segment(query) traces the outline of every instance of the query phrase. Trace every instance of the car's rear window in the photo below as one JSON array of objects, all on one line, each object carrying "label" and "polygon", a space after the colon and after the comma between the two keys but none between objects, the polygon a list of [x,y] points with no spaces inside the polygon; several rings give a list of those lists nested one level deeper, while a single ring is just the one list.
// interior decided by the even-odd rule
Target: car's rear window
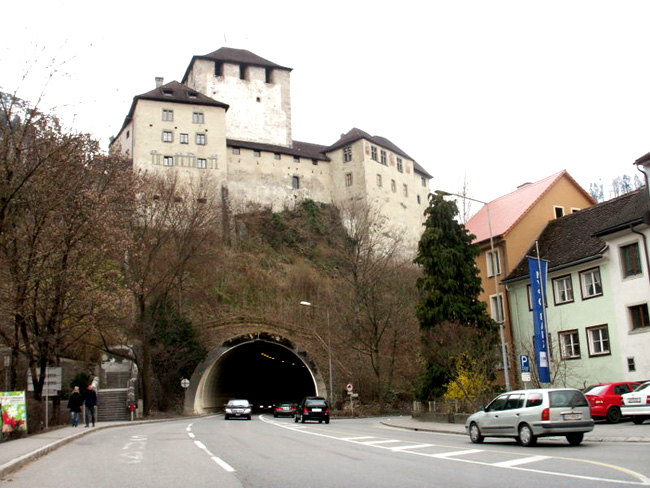
[{"label": "car's rear window", "polygon": [[601,395],[604,391],[606,389],[607,385],[597,385],[590,388],[590,389],[585,392],[585,394],[596,395]]},{"label": "car's rear window", "polygon": [[306,403],[306,405],[314,407],[326,407],[326,402],[321,400],[307,400]]},{"label": "car's rear window", "polygon": [[541,405],[543,401],[543,397],[541,393],[530,393],[528,397],[526,404],[526,407],[533,407]]},{"label": "car's rear window", "polygon": [[576,390],[562,390],[558,391],[553,391],[549,392],[549,401],[550,407],[588,407],[588,403],[584,395],[580,392]]}]

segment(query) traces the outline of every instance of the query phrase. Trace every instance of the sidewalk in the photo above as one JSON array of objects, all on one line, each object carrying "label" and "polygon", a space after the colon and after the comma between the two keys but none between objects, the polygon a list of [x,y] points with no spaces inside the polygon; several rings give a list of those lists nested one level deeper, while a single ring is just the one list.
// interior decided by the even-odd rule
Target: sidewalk
[{"label": "sidewalk", "polygon": [[[593,431],[585,434],[584,438],[584,442],[641,442],[650,443],[650,421],[640,425],[636,425],[631,422],[623,422],[616,424],[610,424],[597,422]],[[448,433],[452,434],[465,435],[464,424],[456,423],[446,423],[426,421],[416,419],[410,416],[401,416],[380,421],[385,425],[400,428],[418,431]]]},{"label": "sidewalk", "polygon": [[[179,418],[126,421],[106,422],[98,423],[96,427],[86,428],[82,426],[75,428],[68,426],[50,430],[44,433],[30,436],[15,440],[0,443],[0,480],[29,462],[67,443],[98,430],[116,427],[171,420],[175,420]],[[593,431],[585,435],[585,442],[639,442],[650,443],[650,421],[640,425],[635,425],[630,422],[623,422],[618,424],[597,423]],[[383,425],[410,430],[465,435],[463,424],[433,422],[418,420],[406,415],[379,420]]]}]

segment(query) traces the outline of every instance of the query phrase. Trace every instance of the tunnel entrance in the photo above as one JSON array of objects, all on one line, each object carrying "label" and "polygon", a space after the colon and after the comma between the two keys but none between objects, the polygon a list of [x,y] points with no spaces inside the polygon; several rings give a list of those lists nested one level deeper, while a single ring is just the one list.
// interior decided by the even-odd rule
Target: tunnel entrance
[{"label": "tunnel entrance", "polygon": [[272,340],[240,338],[213,350],[194,374],[191,383],[197,387],[188,389],[186,396],[186,412],[192,404],[192,413],[203,413],[220,412],[227,401],[234,398],[248,399],[254,406],[256,412],[270,411],[273,404],[284,401],[298,403],[304,396],[325,394],[321,378],[306,358],[306,354],[297,351],[289,341],[283,340],[279,343]]}]

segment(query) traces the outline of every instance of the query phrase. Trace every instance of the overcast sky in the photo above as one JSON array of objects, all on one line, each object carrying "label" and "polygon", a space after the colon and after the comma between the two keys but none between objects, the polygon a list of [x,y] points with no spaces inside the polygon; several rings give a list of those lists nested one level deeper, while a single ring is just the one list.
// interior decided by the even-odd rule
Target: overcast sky
[{"label": "overcast sky", "polygon": [[180,82],[193,55],[205,55],[224,46],[248,50],[271,61],[293,69],[291,77],[293,140],[329,145],[353,127],[390,139],[434,176],[431,188],[457,192],[466,177],[471,197],[490,201],[529,181],[536,181],[565,168],[585,189],[601,179],[606,188],[615,176],[638,174],[632,162],[650,150],[650,37],[646,31],[650,17],[649,0],[543,0],[445,0],[385,2],[355,1],[306,2],[302,1],[160,2],[115,0],[111,2],[25,0],[3,5],[3,40],[0,44],[0,88],[36,103],[42,93],[41,109],[55,109],[70,129],[92,133],[107,149],[109,137],[118,133],[134,96],[154,89],[156,76]]}]

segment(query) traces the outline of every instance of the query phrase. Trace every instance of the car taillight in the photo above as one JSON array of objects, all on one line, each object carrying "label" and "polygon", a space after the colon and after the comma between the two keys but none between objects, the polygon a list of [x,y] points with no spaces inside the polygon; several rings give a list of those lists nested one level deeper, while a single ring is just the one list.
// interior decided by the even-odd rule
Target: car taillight
[{"label": "car taillight", "polygon": [[541,416],[541,420],[544,421],[548,421],[550,418],[550,412],[549,408],[546,408],[542,411]]},{"label": "car taillight", "polygon": [[650,396],[649,394],[646,398],[646,404],[650,405]]},{"label": "car taillight", "polygon": [[325,413],[329,414],[331,412],[329,411],[331,410],[327,409],[326,408]]},{"label": "car taillight", "polygon": [[306,408],[304,408],[303,413],[308,413],[308,409]]},{"label": "car taillight", "polygon": [[598,398],[594,400],[594,404],[603,404],[603,400],[602,399],[598,399]]}]

